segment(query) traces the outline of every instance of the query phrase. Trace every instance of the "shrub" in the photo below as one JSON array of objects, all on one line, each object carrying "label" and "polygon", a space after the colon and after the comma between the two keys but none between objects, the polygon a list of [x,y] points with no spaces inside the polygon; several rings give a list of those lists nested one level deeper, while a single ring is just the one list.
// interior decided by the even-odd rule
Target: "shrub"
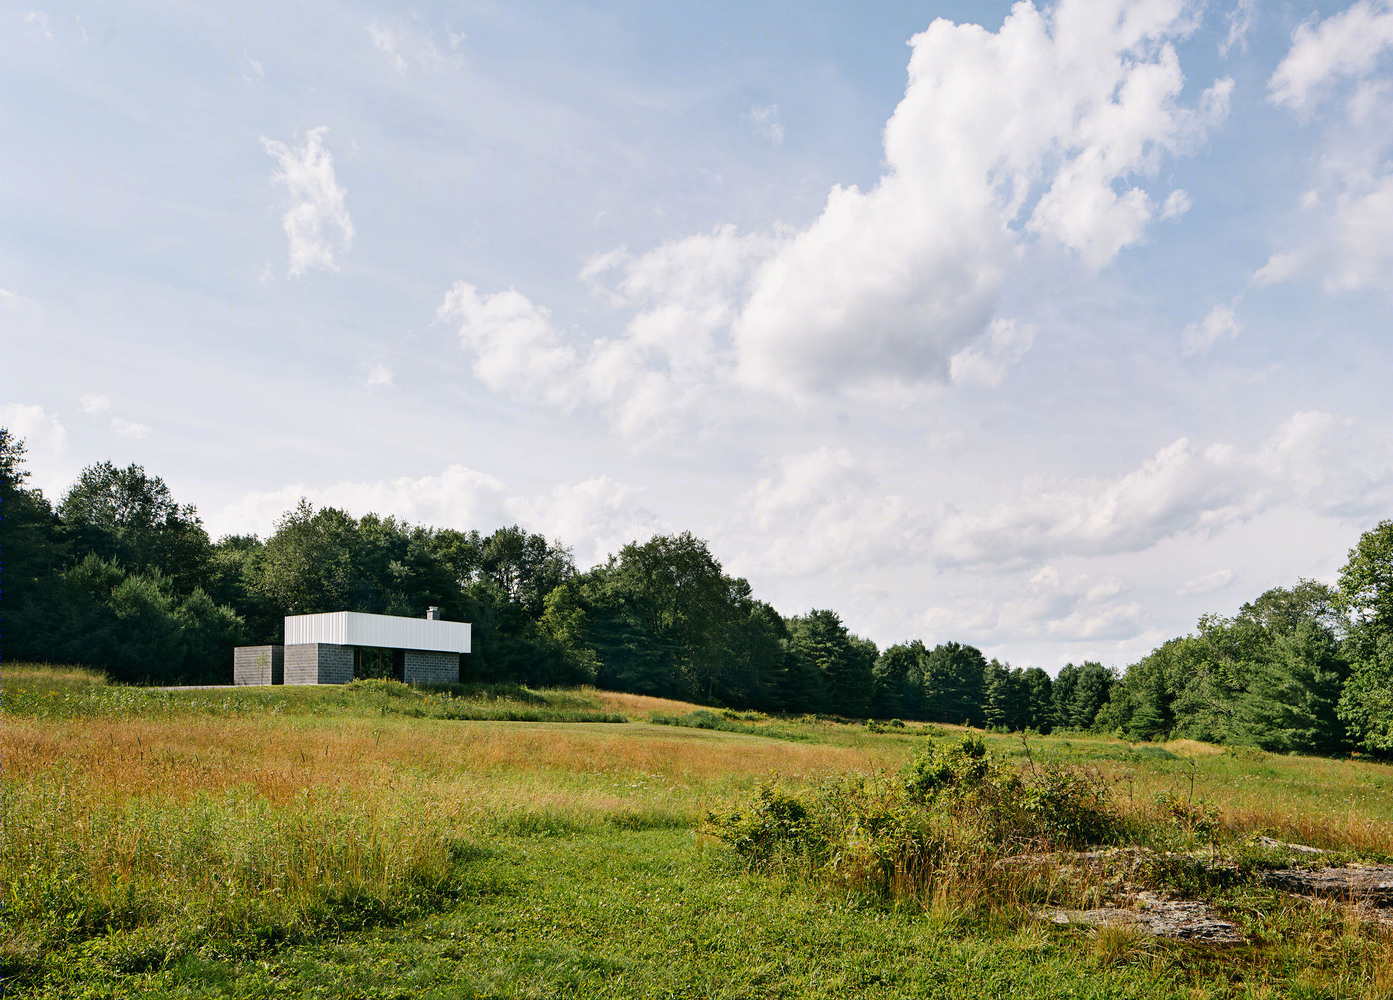
[{"label": "shrub", "polygon": [[956,743],[930,743],[900,774],[853,777],[825,783],[800,796],[771,785],[761,786],[752,802],[721,814],[707,814],[707,827],[756,869],[798,862],[814,875],[879,899],[929,898],[936,884],[983,885],[1006,877],[995,863],[1011,853],[1071,848],[1117,841],[1124,828],[1103,784],[1097,777],[1070,767],[1032,768],[1026,775],[992,754],[978,735],[969,735]]}]

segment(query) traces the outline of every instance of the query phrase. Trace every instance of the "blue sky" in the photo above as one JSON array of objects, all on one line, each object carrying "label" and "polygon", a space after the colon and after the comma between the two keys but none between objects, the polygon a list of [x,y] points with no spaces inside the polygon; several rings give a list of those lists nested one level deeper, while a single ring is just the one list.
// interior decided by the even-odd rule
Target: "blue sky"
[{"label": "blue sky", "polygon": [[1393,8],[1386,1],[1341,4],[1092,0],[1086,3],[889,5],[872,15],[842,6],[537,5],[245,6],[234,16],[191,9],[6,5],[0,12],[0,419],[28,442],[33,479],[54,499],[92,461],[139,462],[197,507],[211,533],[269,532],[297,499],[481,531],[514,521],[570,544],[583,567],[651,533],[690,530],[786,615],[829,606],[877,642],[959,640],[1023,667],[1093,658],[1121,667],[1210,611],[1228,613],[1271,586],[1333,577],[1359,534],[1393,511],[1390,303],[1393,278]]}]

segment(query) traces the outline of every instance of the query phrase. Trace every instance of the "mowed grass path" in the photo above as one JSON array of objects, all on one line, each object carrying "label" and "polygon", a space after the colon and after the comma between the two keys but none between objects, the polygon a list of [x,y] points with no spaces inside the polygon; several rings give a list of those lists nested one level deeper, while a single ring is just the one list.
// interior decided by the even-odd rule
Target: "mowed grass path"
[{"label": "mowed grass path", "polygon": [[[796,787],[842,774],[898,769],[935,726],[876,732],[830,720],[737,720],[741,733],[649,724],[645,718],[689,715],[695,706],[600,692],[406,692],[369,686],[354,690],[155,692],[109,687],[87,673],[8,669],[2,674],[6,909],[3,939],[7,994],[44,997],[325,995],[338,997],[757,996],[1071,997],[1388,996],[1393,983],[1368,957],[1393,951],[1334,912],[1303,919],[1311,937],[1220,951],[1051,925],[948,900],[897,911],[796,880],[747,874],[723,844],[701,833],[702,817],[772,779]],[[1034,758],[1082,761],[1106,775],[1123,807],[1154,811],[1158,791],[1218,804],[1229,824],[1315,844],[1393,855],[1393,768],[1378,764],[1218,752],[1204,746],[1130,747],[1114,739],[1031,740]],[[520,714],[524,709],[628,717],[629,723],[464,721],[441,714]],[[1018,753],[1020,740],[993,736],[994,750]]]}]

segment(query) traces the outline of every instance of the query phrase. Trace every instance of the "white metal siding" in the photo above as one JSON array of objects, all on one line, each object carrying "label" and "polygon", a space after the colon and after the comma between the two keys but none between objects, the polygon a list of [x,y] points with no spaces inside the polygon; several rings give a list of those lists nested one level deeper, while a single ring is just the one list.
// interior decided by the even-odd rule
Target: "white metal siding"
[{"label": "white metal siding", "polygon": [[464,623],[347,612],[338,612],[313,615],[286,616],[285,621],[285,645],[314,643],[464,653],[470,652],[471,628],[470,623]]}]

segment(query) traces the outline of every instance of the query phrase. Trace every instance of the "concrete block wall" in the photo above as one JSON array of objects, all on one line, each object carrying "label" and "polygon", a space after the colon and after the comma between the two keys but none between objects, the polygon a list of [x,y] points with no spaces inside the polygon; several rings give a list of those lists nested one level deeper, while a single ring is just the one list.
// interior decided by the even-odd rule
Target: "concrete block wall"
[{"label": "concrete block wall", "polygon": [[284,648],[284,683],[288,685],[303,684],[342,684],[354,680],[354,649],[350,646],[319,643],[289,645]]},{"label": "concrete block wall", "polygon": [[234,649],[234,684],[240,686],[282,684],[284,680],[283,674],[284,660],[284,647],[279,645],[240,646]]},{"label": "concrete block wall", "polygon": [[460,670],[460,654],[453,652],[414,650],[409,649],[404,651],[404,665],[403,678],[406,683],[424,683],[435,684],[458,683]]}]

